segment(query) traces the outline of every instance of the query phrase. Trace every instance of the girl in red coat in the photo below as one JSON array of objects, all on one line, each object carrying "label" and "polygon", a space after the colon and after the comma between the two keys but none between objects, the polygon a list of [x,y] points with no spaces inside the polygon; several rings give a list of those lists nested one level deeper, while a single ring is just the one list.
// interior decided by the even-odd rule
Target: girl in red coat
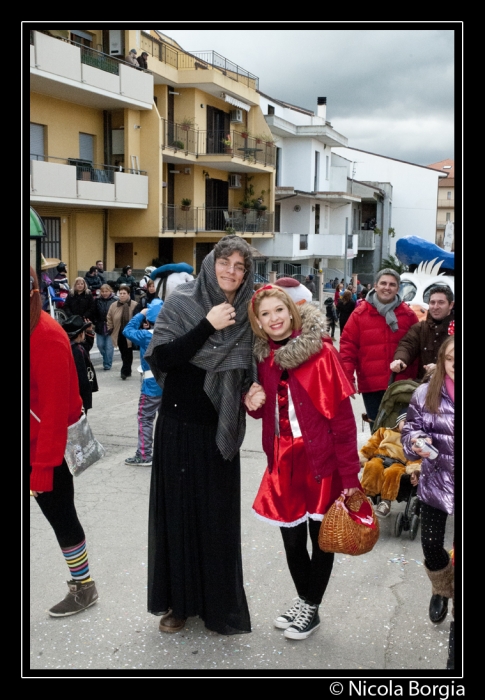
[{"label": "girl in red coat", "polygon": [[[325,329],[325,319],[314,305],[306,302],[299,307],[282,288],[268,285],[255,292],[249,306],[249,318],[256,337],[254,353],[258,362],[258,383],[253,384],[245,399],[246,407],[251,416],[263,419],[263,448],[267,456],[268,464],[253,506],[254,513],[265,521],[280,527],[284,543],[289,569],[298,594],[296,604],[274,620],[275,626],[285,630],[284,635],[291,639],[305,639],[320,625],[318,610],[332,571],[334,554],[321,551],[318,545],[318,535],[323,515],[342,492],[350,495],[360,486],[358,478],[360,466],[357,448],[356,424],[348,396],[355,392],[340,364],[337,353]],[[312,556],[307,551],[308,533],[312,543]]]}]

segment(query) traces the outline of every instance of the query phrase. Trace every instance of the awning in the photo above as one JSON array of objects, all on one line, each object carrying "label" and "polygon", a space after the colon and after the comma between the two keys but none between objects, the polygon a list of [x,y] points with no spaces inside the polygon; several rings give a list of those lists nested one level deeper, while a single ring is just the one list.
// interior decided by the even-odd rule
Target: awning
[{"label": "awning", "polygon": [[30,238],[42,236],[46,236],[47,234],[42,220],[35,210],[30,206]]},{"label": "awning", "polygon": [[224,93],[223,92],[224,99],[225,101],[234,106],[243,109],[250,112],[251,106],[231,96]]}]

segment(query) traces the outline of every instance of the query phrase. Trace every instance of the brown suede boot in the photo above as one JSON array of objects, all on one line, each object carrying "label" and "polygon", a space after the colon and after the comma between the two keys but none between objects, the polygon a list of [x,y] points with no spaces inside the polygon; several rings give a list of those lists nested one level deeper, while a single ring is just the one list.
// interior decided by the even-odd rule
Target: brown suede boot
[{"label": "brown suede boot", "polygon": [[429,608],[429,616],[431,621],[436,624],[441,623],[446,617],[448,609],[448,598],[454,598],[454,570],[450,559],[446,567],[437,571],[431,571],[425,566],[426,573],[432,584],[432,595]]}]

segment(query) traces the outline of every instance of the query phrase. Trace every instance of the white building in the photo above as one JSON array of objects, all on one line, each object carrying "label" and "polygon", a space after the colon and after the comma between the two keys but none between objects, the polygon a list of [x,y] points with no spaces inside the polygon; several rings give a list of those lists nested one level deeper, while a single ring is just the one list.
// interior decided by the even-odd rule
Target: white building
[{"label": "white building", "polygon": [[351,193],[347,185],[350,174],[350,164],[343,159],[334,160],[331,150],[338,146],[346,147],[347,139],[335,130],[326,119],[326,97],[318,98],[317,114],[261,94],[260,106],[277,145],[277,161],[275,199],[275,237],[270,240],[258,240],[257,246],[259,251],[268,258],[267,271],[273,270],[281,274],[298,274],[304,275],[324,269],[326,283],[336,276],[350,278],[351,260],[358,254],[358,231],[353,234],[352,223],[355,215],[353,210],[360,207],[361,197]]},{"label": "white building", "polygon": [[[423,166],[367,152],[359,149],[336,147],[333,152],[350,162],[354,180],[380,187],[385,183],[391,186],[392,192],[389,208],[389,226],[383,228],[382,257],[395,256],[396,242],[399,238],[411,235],[417,236],[434,243],[436,235],[436,221],[438,181],[441,176],[439,172],[430,167]],[[392,237],[387,236],[390,226],[396,234]]]}]

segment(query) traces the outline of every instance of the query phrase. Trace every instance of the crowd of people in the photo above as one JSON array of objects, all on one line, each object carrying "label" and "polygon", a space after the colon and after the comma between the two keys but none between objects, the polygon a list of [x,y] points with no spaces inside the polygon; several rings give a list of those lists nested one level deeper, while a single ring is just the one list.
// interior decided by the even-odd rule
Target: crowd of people
[{"label": "crowd of people", "polygon": [[[105,371],[112,368],[114,346],[121,350],[121,379],[131,376],[134,345],[140,348],[142,382],[138,408],[138,445],[135,455],[125,460],[126,465],[151,467],[148,540],[148,611],[159,617],[159,631],[171,634],[183,629],[189,617],[199,616],[208,628],[223,635],[251,633],[250,613],[244,589],[241,547],[240,449],[245,435],[245,413],[262,420],[262,443],[267,463],[253,506],[255,517],[280,528],[288,567],[297,594],[294,604],[274,617],[274,624],[288,639],[307,639],[320,625],[319,608],[330,580],[335,556],[318,548],[318,532],[328,509],[341,493],[348,497],[358,489],[382,496],[376,515],[387,518],[401,476],[408,473],[422,503],[422,542],[426,569],[432,588],[428,618],[436,624],[445,620],[449,599],[454,597],[453,567],[444,545],[446,517],[454,513],[454,298],[450,289],[440,284],[430,289],[428,318],[421,323],[399,294],[400,275],[389,267],[378,272],[372,289],[336,286],[335,299],[326,300],[323,314],[311,300],[313,279],[300,285],[293,280],[254,286],[252,251],[244,239],[230,234],[219,241],[205,258],[195,280],[184,281],[161,302],[148,267],[143,296],[137,305],[133,298],[136,285],[130,265],[124,268],[115,291],[104,280],[101,260],[90,269],[91,287],[85,278],[77,277],[64,305],[69,317],[63,329],[40,310],[37,277],[31,268],[31,407],[39,422],[31,417],[31,489],[57,535],[64,556],[81,551],[86,562],[84,534],[75,514],[72,481],[64,461],[65,431],[54,429],[42,391],[46,391],[37,334],[54,331],[66,359],[62,369],[70,389],[66,421],[76,421],[82,408],[89,411],[98,382],[88,355],[95,332]],[[420,383],[405,413],[373,436],[374,442],[357,450],[357,428],[349,397],[361,392],[371,430],[391,374]],[[81,576],[73,575],[68,596],[51,614],[72,614],[96,602],[97,594],[86,563]],[[54,520],[60,498],[69,505],[69,522]],[[337,319],[341,330],[339,352],[333,343]],[[379,460],[393,458],[394,471]],[[434,460],[429,445],[436,447],[439,456]],[[58,491],[57,475],[66,482]]]}]

